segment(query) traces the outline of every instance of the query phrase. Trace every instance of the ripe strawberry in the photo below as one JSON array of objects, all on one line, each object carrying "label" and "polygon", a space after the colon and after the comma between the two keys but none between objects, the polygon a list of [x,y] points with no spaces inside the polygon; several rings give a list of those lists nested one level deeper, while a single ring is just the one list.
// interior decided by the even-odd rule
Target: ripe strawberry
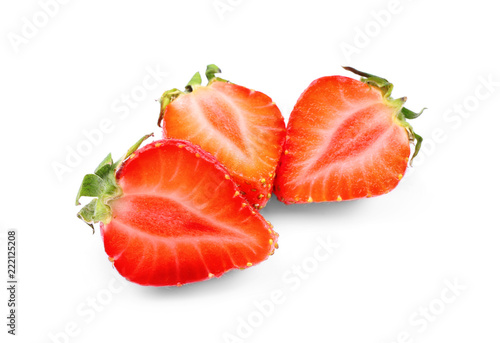
[{"label": "ripe strawberry", "polygon": [[96,197],[78,213],[78,217],[90,225],[100,221],[105,250],[118,272],[129,280],[138,284],[159,286],[178,285],[218,277],[230,269],[248,267],[264,260],[275,251],[277,236],[272,227],[239,193],[236,185],[230,177],[227,170],[211,155],[186,141],[178,140],[159,140],[135,151],[148,136],[144,136],[118,162],[113,163],[110,155],[99,165],[94,174],[86,175],[77,197],[77,206],[81,196]]},{"label": "ripe strawberry", "polygon": [[415,133],[405,119],[414,119],[422,113],[415,113],[403,107],[407,97],[396,99],[390,97],[393,85],[382,78],[346,67],[346,69],[362,76],[361,81],[341,76],[322,77],[312,82],[299,98],[289,118],[286,141],[275,184],[275,192],[278,198],[287,204],[298,203],[348,200],[385,194],[395,188],[405,173],[410,153],[410,142],[417,141],[412,159],[417,155],[422,141],[421,137]]},{"label": "ripe strawberry", "polygon": [[267,95],[223,80],[213,75],[221,70],[214,65],[208,65],[206,73],[208,85],[202,87],[200,74],[196,73],[186,87],[185,93],[175,88],[166,92],[161,97],[161,110],[158,125],[163,121],[164,137],[188,140],[215,156],[229,171],[235,182],[239,185],[241,194],[257,209],[263,208],[271,196],[277,165],[281,154],[286,132],[284,120],[278,108]]}]

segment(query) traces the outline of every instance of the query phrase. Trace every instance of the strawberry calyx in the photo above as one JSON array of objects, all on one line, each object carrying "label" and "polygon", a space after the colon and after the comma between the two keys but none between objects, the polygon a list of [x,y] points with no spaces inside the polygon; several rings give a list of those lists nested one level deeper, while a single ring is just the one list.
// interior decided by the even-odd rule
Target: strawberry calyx
[{"label": "strawberry calyx", "polygon": [[404,107],[403,106],[407,99],[406,97],[396,99],[392,99],[391,95],[394,85],[387,80],[381,77],[360,71],[351,67],[343,67],[344,69],[361,76],[360,81],[365,83],[372,87],[376,87],[380,90],[385,101],[390,105],[396,109],[395,118],[398,124],[405,128],[407,131],[410,142],[415,144],[414,152],[410,160],[410,166],[414,158],[418,155],[423,139],[420,135],[416,134],[412,126],[406,121],[409,120],[418,118],[426,108],[424,108],[419,112],[414,112]]},{"label": "strawberry calyx", "polygon": [[120,168],[124,161],[128,158],[139,148],[142,142],[154,134],[149,134],[144,136],[131,147],[127,151],[118,161],[114,162],[110,154],[98,165],[93,174],[89,174],[85,175],[77,195],[75,205],[80,206],[80,199],[82,196],[94,198],[78,212],[77,217],[86,223],[95,231],[93,224],[99,222],[107,224],[112,220],[112,214],[109,202],[123,196],[122,188],[116,183],[116,171]]},{"label": "strawberry calyx", "polygon": [[[185,87],[185,91],[182,91],[176,88],[171,89],[163,93],[159,100],[161,108],[159,118],[157,123],[160,128],[162,122],[166,107],[178,97],[181,95],[191,93],[197,88],[202,86],[202,78],[199,72],[196,72],[188,83]],[[220,73],[221,73],[221,69],[214,64],[207,65],[207,68],[205,74],[208,81],[207,86],[217,81],[228,82],[228,81],[218,77],[214,75]]]}]

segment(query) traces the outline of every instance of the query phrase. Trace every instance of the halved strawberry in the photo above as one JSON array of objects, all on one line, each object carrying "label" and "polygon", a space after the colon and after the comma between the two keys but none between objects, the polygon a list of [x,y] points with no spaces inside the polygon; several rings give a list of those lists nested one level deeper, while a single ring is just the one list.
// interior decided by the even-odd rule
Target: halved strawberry
[{"label": "halved strawberry", "polygon": [[78,216],[91,226],[96,222],[101,222],[101,229],[105,250],[118,272],[129,280],[138,284],[159,286],[184,284],[218,277],[232,268],[245,268],[263,261],[275,251],[277,236],[272,227],[239,193],[227,170],[211,155],[186,141],[178,140],[159,140],[135,151],[148,136],[145,136],[128,151],[117,163],[113,163],[110,155],[99,165],[94,174],[86,175],[77,197],[77,206],[82,195],[96,197],[79,212]]},{"label": "halved strawberry", "polygon": [[415,113],[403,107],[406,98],[394,99],[390,97],[393,85],[382,78],[346,67],[346,69],[362,76],[361,81],[341,76],[322,77],[312,82],[299,98],[289,118],[286,141],[275,184],[275,193],[280,200],[286,203],[299,203],[350,200],[384,194],[395,188],[405,173],[410,153],[410,142],[417,141],[413,157],[417,155],[422,139],[405,120],[417,118],[423,112]]},{"label": "halved strawberry", "polygon": [[185,92],[175,89],[165,92],[161,98],[161,110],[158,126],[163,119],[164,137],[188,140],[214,155],[228,170],[240,188],[241,194],[257,209],[263,208],[271,196],[277,165],[281,154],[286,132],[284,120],[278,108],[267,95],[229,82],[214,76],[221,70],[214,65],[208,65],[206,73],[208,86],[201,86],[201,76],[197,72],[188,84]]}]

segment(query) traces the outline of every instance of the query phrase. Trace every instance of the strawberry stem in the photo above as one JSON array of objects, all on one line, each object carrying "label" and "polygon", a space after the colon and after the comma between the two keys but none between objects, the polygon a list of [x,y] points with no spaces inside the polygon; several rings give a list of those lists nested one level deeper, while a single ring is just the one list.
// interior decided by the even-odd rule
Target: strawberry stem
[{"label": "strawberry stem", "polygon": [[[161,108],[157,124],[160,128],[165,113],[166,107],[178,97],[181,95],[193,92],[197,87],[201,86],[202,80],[200,73],[196,72],[185,87],[185,91],[181,91],[175,88],[168,91],[164,92],[159,100]],[[228,81],[221,78],[214,76],[218,73],[221,73],[221,69],[214,64],[207,65],[207,68],[205,74],[208,81],[208,85],[215,81],[228,82]]]},{"label": "strawberry stem", "polygon": [[194,75],[185,87],[186,92],[192,92],[196,86],[197,86],[201,85],[202,81],[202,80],[201,76],[199,72],[196,72]]},{"label": "strawberry stem", "polygon": [[393,88],[393,84],[384,78],[367,73],[363,72],[351,67],[341,67],[346,70],[350,71],[360,76],[362,76],[361,81],[371,86],[375,86],[381,90],[384,97],[389,98],[392,92]]},{"label": "strawberry stem", "polygon": [[175,88],[164,92],[159,100],[161,108],[159,118],[157,124],[160,128],[161,127],[161,123],[163,119],[164,113],[167,106],[180,95],[185,93]]},{"label": "strawberry stem", "polygon": [[206,76],[208,81],[208,85],[210,85],[212,83],[217,81],[222,82],[228,82],[228,81],[219,77],[215,76],[216,73],[221,73],[221,69],[214,64],[210,64],[209,66],[208,64],[205,74]]},{"label": "strawberry stem", "polygon": [[93,224],[97,222],[102,222],[106,224],[111,220],[111,209],[108,204],[110,201],[121,197],[123,193],[116,181],[116,171],[120,168],[124,161],[128,158],[139,148],[142,142],[154,134],[150,134],[144,136],[131,147],[127,151],[115,164],[110,154],[101,162],[94,172],[94,174],[89,174],[85,175],[77,195],[75,203],[78,207],[80,204],[80,199],[82,196],[95,198],[78,212],[77,216],[91,227],[95,233]]},{"label": "strawberry stem", "polygon": [[221,69],[214,64],[211,64],[207,66],[207,68],[205,74],[209,83],[214,78],[216,73],[221,73]]},{"label": "strawberry stem", "polygon": [[382,92],[384,99],[399,109],[396,116],[401,126],[405,128],[407,131],[410,142],[415,144],[415,148],[409,164],[412,165],[412,161],[417,155],[422,144],[423,138],[419,135],[415,133],[413,128],[407,121],[407,119],[414,119],[420,116],[426,108],[423,109],[419,112],[414,112],[404,107],[403,106],[407,99],[406,96],[398,99],[393,99],[391,95],[394,85],[387,80],[381,77],[361,71],[351,67],[343,67],[344,69],[361,76],[360,81],[377,88]]}]

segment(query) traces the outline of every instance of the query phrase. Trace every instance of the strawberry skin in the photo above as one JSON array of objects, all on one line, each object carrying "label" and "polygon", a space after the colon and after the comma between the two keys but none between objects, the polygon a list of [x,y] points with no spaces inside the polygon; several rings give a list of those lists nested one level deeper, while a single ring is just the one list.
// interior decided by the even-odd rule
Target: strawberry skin
[{"label": "strawberry skin", "polygon": [[[111,168],[111,173],[100,177],[105,183],[107,178],[112,180],[106,188],[116,186],[116,190],[98,195],[93,210],[80,212],[79,217],[90,224],[100,221],[105,250],[118,272],[130,281],[143,285],[162,286],[180,285],[217,277],[234,268],[246,268],[267,259],[277,246],[277,235],[270,224],[240,195],[237,187],[226,169],[210,154],[186,141],[172,139],[156,141],[136,151],[130,150],[127,157]],[[100,201],[109,212],[105,215],[98,211]],[[85,191],[85,178],[78,197],[90,193]],[[103,174],[98,167],[94,176]]]},{"label": "strawberry skin", "polygon": [[275,184],[275,193],[279,200],[287,204],[296,203],[338,201],[372,197],[387,193],[396,187],[405,173],[410,155],[410,142],[416,140],[415,157],[422,140],[405,120],[418,117],[421,113],[413,113],[402,106],[407,98],[393,99],[389,96],[393,86],[385,79],[349,68],[345,68],[362,76],[362,81],[342,76],[330,76],[317,79],[305,90],[298,100],[289,118],[286,141]]},{"label": "strawberry skin", "polygon": [[271,98],[260,92],[230,83],[213,75],[220,71],[215,65],[209,65],[206,73],[210,83],[206,86],[201,86],[201,77],[197,72],[186,88],[186,92],[181,92],[175,89],[167,92],[162,96],[162,110],[159,122],[163,119],[163,131],[166,138],[184,139],[198,145],[216,157],[227,169],[240,188],[241,194],[257,209],[263,208],[271,196],[275,174],[285,138],[286,130],[284,120],[280,111]]}]

